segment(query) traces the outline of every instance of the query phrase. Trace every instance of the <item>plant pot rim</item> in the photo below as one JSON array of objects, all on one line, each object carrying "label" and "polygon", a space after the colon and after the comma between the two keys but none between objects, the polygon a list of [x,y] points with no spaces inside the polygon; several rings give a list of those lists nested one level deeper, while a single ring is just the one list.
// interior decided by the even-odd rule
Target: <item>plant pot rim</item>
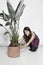
[{"label": "plant pot rim", "polygon": [[21,45],[18,43],[15,44],[14,42],[14,44],[10,43],[8,47],[17,47]]}]

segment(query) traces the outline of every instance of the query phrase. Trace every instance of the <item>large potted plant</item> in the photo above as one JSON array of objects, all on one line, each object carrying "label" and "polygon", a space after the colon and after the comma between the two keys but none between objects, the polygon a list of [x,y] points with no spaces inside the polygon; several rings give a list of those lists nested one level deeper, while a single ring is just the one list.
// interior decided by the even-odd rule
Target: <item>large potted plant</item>
[{"label": "large potted plant", "polygon": [[[2,20],[6,21],[5,26],[4,25],[0,23],[0,27],[2,27],[6,29],[6,33],[5,31],[4,35],[9,34],[11,44],[10,42],[10,45],[8,47],[8,56],[11,57],[19,57],[20,55],[20,44],[18,43],[19,33],[19,21],[25,7],[25,4],[23,4],[23,0],[20,0],[20,1],[15,11],[14,10],[9,1],[7,1],[7,6],[9,14],[10,15],[6,14],[3,10],[1,14],[0,12],[0,19],[4,19]],[[8,29],[7,30],[6,26],[9,26],[10,30],[9,32]]]}]

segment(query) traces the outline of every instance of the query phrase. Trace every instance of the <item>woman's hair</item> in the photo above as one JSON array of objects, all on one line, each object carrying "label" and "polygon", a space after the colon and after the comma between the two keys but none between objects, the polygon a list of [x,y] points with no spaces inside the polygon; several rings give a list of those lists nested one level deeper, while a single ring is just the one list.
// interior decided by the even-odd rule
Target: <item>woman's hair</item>
[{"label": "woman's hair", "polygon": [[31,31],[29,27],[24,27],[23,31],[25,35],[25,30],[28,30],[31,34]]},{"label": "woman's hair", "polygon": [[[23,32],[24,32],[24,36],[23,36],[26,42],[29,41],[32,35],[32,33],[29,27],[24,27]],[[25,34],[25,30],[28,30],[29,31],[29,35],[28,36]]]}]

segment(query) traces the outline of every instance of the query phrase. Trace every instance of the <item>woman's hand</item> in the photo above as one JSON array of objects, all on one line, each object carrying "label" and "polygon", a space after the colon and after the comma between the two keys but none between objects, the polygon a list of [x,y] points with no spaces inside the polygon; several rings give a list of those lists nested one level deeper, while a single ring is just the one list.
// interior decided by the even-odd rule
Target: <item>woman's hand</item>
[{"label": "woman's hand", "polygon": [[21,44],[20,49],[26,48],[25,47],[25,45],[22,46]]}]

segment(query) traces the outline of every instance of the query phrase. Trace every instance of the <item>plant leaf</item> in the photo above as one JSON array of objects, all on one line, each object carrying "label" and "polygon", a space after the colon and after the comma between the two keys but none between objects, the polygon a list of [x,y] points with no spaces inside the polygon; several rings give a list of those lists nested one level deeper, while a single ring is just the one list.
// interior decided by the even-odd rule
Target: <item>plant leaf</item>
[{"label": "plant leaf", "polygon": [[6,22],[7,21],[9,20],[9,16],[8,15],[4,13],[4,11],[2,11],[3,13],[3,18]]},{"label": "plant leaf", "polygon": [[10,32],[5,32],[4,35],[8,34]]},{"label": "plant leaf", "polygon": [[2,17],[4,21],[8,21],[10,18],[11,17],[3,12],[5,11],[1,11],[4,13],[0,13],[0,17]]},{"label": "plant leaf", "polygon": [[10,22],[8,22],[4,25],[6,26],[10,25]]},{"label": "plant leaf", "polygon": [[9,2],[7,0],[7,5],[8,11],[12,19],[13,18],[14,18],[15,13],[13,8]]},{"label": "plant leaf", "polygon": [[23,11],[25,7],[24,3],[21,8],[20,8],[15,16],[16,20],[19,20],[21,15],[22,15]]},{"label": "plant leaf", "polygon": [[4,27],[3,26],[1,23],[0,26]]},{"label": "plant leaf", "polygon": [[13,42],[17,42],[19,37],[19,35],[17,31],[14,35],[13,33],[12,40]]},{"label": "plant leaf", "polygon": [[3,17],[3,13],[0,13],[0,17]]},{"label": "plant leaf", "polygon": [[18,11],[22,6],[24,0],[20,0],[20,1],[16,9],[15,13],[15,15]]}]

